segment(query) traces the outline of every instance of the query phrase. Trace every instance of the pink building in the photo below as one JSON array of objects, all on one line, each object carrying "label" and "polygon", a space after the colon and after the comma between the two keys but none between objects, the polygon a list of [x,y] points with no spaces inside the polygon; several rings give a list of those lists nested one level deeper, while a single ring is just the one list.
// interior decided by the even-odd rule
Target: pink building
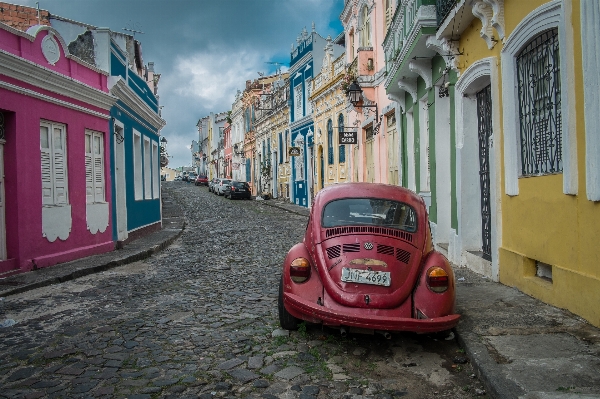
[{"label": "pink building", "polygon": [[385,57],[382,44],[388,32],[394,9],[392,0],[346,0],[344,9],[339,18],[344,26],[347,60],[350,65],[349,72],[362,90],[362,101],[349,116],[348,126],[357,126],[359,146],[354,146],[351,152],[353,181],[398,184],[398,139],[396,133],[396,113],[392,102],[388,98],[384,84],[386,74]]},{"label": "pink building", "polygon": [[0,272],[5,274],[39,268],[114,249],[111,224],[110,190],[109,111],[117,99],[108,93],[107,74],[71,55],[62,37],[52,27],[40,25],[33,26],[24,33],[0,22]]}]

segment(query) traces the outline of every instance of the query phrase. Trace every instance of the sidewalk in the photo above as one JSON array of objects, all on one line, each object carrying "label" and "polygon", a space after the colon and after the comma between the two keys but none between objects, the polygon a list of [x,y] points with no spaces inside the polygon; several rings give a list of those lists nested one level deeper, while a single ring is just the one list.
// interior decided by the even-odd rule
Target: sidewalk
[{"label": "sidewalk", "polygon": [[[486,388],[488,397],[494,398],[551,399],[600,398],[600,329],[591,326],[583,320],[566,311],[550,306],[528,296],[515,289],[489,280],[465,268],[456,267],[455,271],[457,288],[457,311],[463,316],[456,330],[456,337],[465,351]],[[185,220],[169,197],[164,197],[163,202],[163,229],[135,241],[116,251],[9,277],[0,281],[0,298],[40,287],[58,283],[146,258],[169,245],[180,235],[185,227]],[[265,205],[279,208],[296,214],[308,216],[309,209],[276,199],[261,201]]]}]

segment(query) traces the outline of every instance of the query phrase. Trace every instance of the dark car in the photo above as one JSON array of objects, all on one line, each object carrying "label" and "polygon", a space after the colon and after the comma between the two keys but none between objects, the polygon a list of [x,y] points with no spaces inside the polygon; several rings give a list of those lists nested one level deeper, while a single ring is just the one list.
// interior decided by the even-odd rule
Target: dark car
[{"label": "dark car", "polygon": [[197,186],[202,185],[208,186],[208,180],[207,176],[203,175],[198,175],[198,176],[195,181],[195,185]]},{"label": "dark car", "polygon": [[348,332],[380,332],[385,335],[391,332],[408,331],[420,333],[443,332],[455,327],[460,317],[455,311],[455,285],[453,271],[447,259],[433,248],[426,206],[422,198],[408,189],[397,186],[368,183],[346,183],[325,188],[316,194],[303,241],[292,247],[285,258],[279,291],[278,305],[280,325],[285,329],[296,329],[301,320],[341,329],[342,336]]},{"label": "dark car", "polygon": [[238,198],[245,199],[251,199],[251,193],[249,185],[245,182],[233,181],[226,186],[224,190],[224,194],[225,198],[234,199]]}]

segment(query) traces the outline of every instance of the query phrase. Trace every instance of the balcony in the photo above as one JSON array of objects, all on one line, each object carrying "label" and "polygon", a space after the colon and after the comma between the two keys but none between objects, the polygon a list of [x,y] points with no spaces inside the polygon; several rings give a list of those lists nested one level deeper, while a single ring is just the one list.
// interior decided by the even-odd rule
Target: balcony
[{"label": "balcony", "polygon": [[439,27],[445,19],[455,7],[459,1],[457,0],[436,0],[437,20],[437,26]]}]

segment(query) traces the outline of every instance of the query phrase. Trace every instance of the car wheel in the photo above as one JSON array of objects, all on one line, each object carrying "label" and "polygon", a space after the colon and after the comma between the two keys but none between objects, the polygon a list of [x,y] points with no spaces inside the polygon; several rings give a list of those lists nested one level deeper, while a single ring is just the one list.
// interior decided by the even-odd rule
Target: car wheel
[{"label": "car wheel", "polygon": [[278,302],[278,309],[280,325],[283,329],[288,330],[297,330],[298,328],[299,320],[290,314],[285,308],[283,301],[283,276],[280,281],[279,289]]}]

